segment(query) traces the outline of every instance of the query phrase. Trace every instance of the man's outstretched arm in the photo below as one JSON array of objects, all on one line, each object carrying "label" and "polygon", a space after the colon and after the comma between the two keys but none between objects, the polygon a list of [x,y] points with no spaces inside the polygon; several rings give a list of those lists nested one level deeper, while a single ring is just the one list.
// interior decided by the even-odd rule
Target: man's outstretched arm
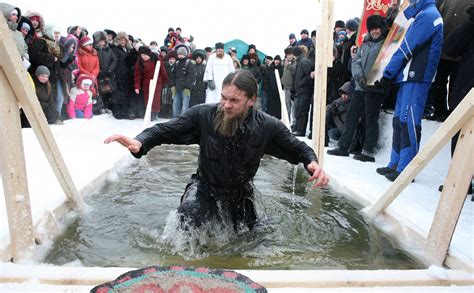
[{"label": "man's outstretched arm", "polygon": [[130,152],[134,153],[138,153],[142,147],[142,143],[139,141],[123,135],[113,135],[105,139],[103,143],[108,144],[112,142],[117,142],[128,149]]}]

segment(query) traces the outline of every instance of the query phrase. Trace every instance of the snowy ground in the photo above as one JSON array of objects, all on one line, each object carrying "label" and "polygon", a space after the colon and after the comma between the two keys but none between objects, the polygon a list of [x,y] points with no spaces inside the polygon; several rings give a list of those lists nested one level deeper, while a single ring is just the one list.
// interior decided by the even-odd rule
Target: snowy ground
[{"label": "snowy ground", "polygon": [[[50,126],[78,190],[82,192],[100,187],[91,181],[101,176],[113,176],[115,168],[121,168],[129,163],[132,157],[118,144],[104,145],[103,140],[109,135],[119,133],[134,136],[142,129],[143,120],[116,120],[109,115],[101,115],[89,120],[76,119],[66,121],[64,126]],[[331,178],[331,187],[351,196],[365,205],[373,204],[389,187],[391,183],[374,171],[377,167],[385,165],[388,161],[391,139],[391,115],[381,115],[381,150],[376,157],[376,163],[364,163],[345,157],[325,156],[325,169]],[[443,184],[451,159],[448,144],[417,177],[415,183],[410,184],[399,198],[394,201],[387,211],[391,215],[397,218],[401,226],[406,226],[426,236],[429,230],[439,197],[438,186]],[[32,130],[24,128],[23,132],[30,198],[34,223],[38,223],[48,211],[53,210],[65,201],[65,197]],[[472,266],[474,262],[474,205],[469,196],[466,201],[449,250],[450,254]],[[8,224],[4,199],[0,201],[0,251],[5,250],[9,242]],[[436,122],[423,121],[423,133],[422,146],[440,124]],[[404,248],[408,250],[415,247],[406,242]],[[5,266],[0,263],[0,277]],[[0,197],[3,197],[3,187],[0,191]]]}]

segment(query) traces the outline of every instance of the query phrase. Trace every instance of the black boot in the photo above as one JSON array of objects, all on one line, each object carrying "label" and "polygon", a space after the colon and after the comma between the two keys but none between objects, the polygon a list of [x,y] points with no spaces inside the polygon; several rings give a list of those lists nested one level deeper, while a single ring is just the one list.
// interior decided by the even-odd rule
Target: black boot
[{"label": "black boot", "polygon": [[385,174],[385,177],[389,180],[393,182],[394,181],[395,181],[400,174],[398,171],[393,171],[393,172]]},{"label": "black boot", "polygon": [[382,168],[378,168],[377,167],[376,172],[379,174],[383,176],[384,176],[389,173],[391,173],[395,171],[397,171],[393,169],[388,167],[380,167]]},{"label": "black boot", "polygon": [[327,151],[327,154],[337,156],[349,156],[349,152],[345,149],[338,147],[334,149],[332,149]]},{"label": "black boot", "polygon": [[364,162],[375,162],[375,158],[372,156],[367,155],[363,154],[357,154],[353,156],[353,159],[358,160]]}]

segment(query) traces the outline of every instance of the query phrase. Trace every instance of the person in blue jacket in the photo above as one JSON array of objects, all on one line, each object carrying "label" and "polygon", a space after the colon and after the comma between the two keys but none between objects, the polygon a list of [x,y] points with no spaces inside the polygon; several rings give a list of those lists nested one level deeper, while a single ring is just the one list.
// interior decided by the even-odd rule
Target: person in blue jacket
[{"label": "person in blue jacket", "polygon": [[405,17],[409,19],[414,18],[413,22],[408,29],[404,39],[384,70],[383,77],[375,83],[375,87],[386,88],[390,82],[399,83],[400,87],[398,92],[395,110],[393,118],[393,140],[390,161],[387,167],[379,168],[375,171],[393,182],[416,155],[418,151],[421,137],[421,121],[429,90],[434,79],[441,54],[443,39],[443,20],[435,5],[435,0],[410,0],[409,6],[404,12]]}]

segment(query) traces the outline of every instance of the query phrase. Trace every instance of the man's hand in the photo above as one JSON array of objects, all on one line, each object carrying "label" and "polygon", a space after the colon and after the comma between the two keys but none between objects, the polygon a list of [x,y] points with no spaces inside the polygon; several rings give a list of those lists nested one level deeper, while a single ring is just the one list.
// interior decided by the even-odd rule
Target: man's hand
[{"label": "man's hand", "polygon": [[308,182],[318,180],[313,185],[314,188],[319,187],[324,187],[328,185],[329,179],[326,175],[325,173],[319,165],[314,161],[311,162],[311,163],[306,166],[306,168],[312,175],[308,180]]},{"label": "man's hand", "polygon": [[133,139],[123,135],[112,135],[104,140],[104,144],[108,144],[115,141],[119,143],[133,153],[138,153],[142,147],[142,143],[139,141],[135,139]]}]

